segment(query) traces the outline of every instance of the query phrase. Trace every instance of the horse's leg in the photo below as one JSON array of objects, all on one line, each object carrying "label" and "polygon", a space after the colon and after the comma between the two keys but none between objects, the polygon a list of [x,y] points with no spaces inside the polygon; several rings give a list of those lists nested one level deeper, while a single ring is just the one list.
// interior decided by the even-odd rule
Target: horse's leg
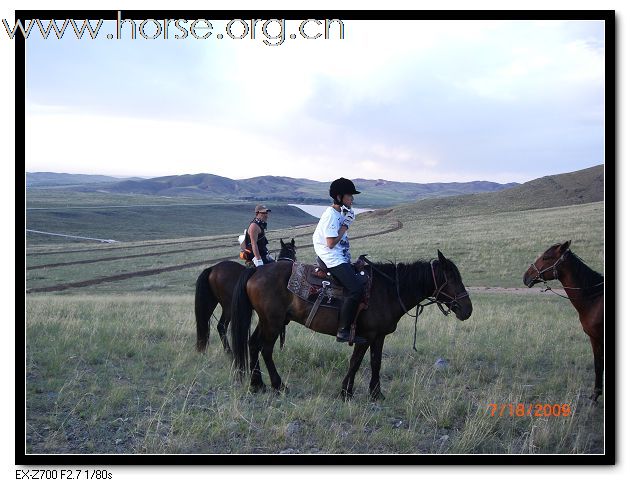
[{"label": "horse's leg", "polygon": [[372,374],[369,386],[370,396],[371,400],[376,400],[385,398],[381,391],[380,382],[380,371],[382,359],[382,352],[385,335],[379,335],[370,345],[370,361]]},{"label": "horse's leg", "polygon": [[277,332],[264,336],[262,336],[262,353],[269,375],[272,387],[278,392],[284,391],[288,391],[288,388],[283,384],[272,357],[273,352],[273,348],[281,330],[277,328]]},{"label": "horse's leg", "polygon": [[355,344],[353,353],[350,360],[349,369],[342,383],[342,389],[341,393],[343,401],[352,398],[355,375],[359,368],[369,344],[365,343],[366,344]]},{"label": "horse's leg", "polygon": [[231,352],[231,348],[230,348],[227,336],[227,332],[229,321],[229,315],[226,315],[227,311],[223,309],[221,316],[217,325],[217,330],[219,334],[222,343],[225,351],[229,353]]},{"label": "horse's leg", "polygon": [[265,385],[262,379],[259,360],[259,354],[261,349],[260,326],[257,326],[249,339],[250,365],[251,376],[250,385],[251,392],[265,392]]},{"label": "horse's leg", "polygon": [[603,389],[604,352],[604,343],[599,339],[590,337],[594,358],[595,382],[593,393],[590,397],[594,403],[602,393]]}]

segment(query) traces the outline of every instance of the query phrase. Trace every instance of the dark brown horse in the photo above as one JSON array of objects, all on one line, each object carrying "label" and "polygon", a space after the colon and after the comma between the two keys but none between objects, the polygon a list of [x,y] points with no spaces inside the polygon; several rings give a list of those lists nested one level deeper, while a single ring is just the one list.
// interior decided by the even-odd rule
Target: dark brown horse
[{"label": "dark brown horse", "polygon": [[[384,338],[396,330],[398,322],[405,313],[428,298],[433,302],[447,306],[446,314],[452,310],[458,319],[465,320],[472,314],[472,304],[463,284],[459,271],[453,262],[447,259],[438,251],[438,259],[430,262],[418,261],[410,264],[370,263],[373,280],[369,307],[360,314],[357,323],[357,334],[367,339],[367,343],[355,344],[348,371],[342,383],[342,397],[346,399],[352,396],[355,375],[368,348],[370,349],[372,375],[369,387],[371,399],[383,398],[380,387],[380,371]],[[251,375],[251,391],[265,390],[258,357],[261,352],[269,373],[272,387],[277,391],[286,389],[276,369],[272,356],[274,344],[287,323],[294,321],[304,324],[312,306],[286,289],[292,270],[291,262],[280,262],[276,264],[247,270],[241,274],[233,295],[231,332],[234,362],[242,377],[249,361]],[[337,333],[337,310],[321,307],[311,324],[311,330],[333,336]],[[260,321],[248,340],[248,334],[251,323],[252,309],[256,310]],[[331,346],[341,345],[331,340]]]},{"label": "dark brown horse", "polygon": [[535,284],[555,279],[560,281],[569,299],[577,311],[584,331],[590,338],[594,359],[595,380],[594,389],[591,399],[595,402],[602,393],[603,389],[604,349],[604,277],[587,266],[579,257],[569,250],[571,240],[561,244],[555,244],[548,249],[528,268],[523,277],[523,281],[526,286],[531,287]]},{"label": "dark brown horse", "polygon": [[[217,305],[221,304],[222,312],[216,328],[218,332],[225,351],[230,352],[230,348],[227,337],[227,331],[231,316],[232,293],[240,275],[246,269],[243,264],[233,261],[222,261],[211,267],[204,269],[197,279],[195,297],[195,313],[197,325],[197,351],[205,352],[209,338],[209,321]],[[296,248],[294,239],[285,244],[281,238],[281,248],[278,257],[279,261],[285,260],[296,261]]]}]

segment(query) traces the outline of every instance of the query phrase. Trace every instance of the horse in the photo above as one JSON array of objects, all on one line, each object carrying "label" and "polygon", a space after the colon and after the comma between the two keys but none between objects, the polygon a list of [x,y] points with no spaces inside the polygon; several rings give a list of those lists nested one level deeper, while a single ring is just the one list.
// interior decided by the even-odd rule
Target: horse
[{"label": "horse", "polygon": [[[222,312],[216,328],[218,332],[225,351],[229,353],[231,351],[227,335],[227,331],[230,320],[231,312],[232,293],[240,275],[245,269],[244,265],[235,261],[223,261],[211,267],[204,269],[198,277],[196,282],[195,301],[195,313],[197,328],[197,337],[196,348],[199,353],[206,350],[209,338],[209,321],[217,305],[221,304]],[[280,239],[281,247],[278,257],[278,261],[296,261],[296,247],[294,239],[287,243]]]},{"label": "horse", "polygon": [[556,279],[560,281],[569,299],[577,311],[583,330],[590,339],[594,359],[595,381],[593,393],[589,398],[595,403],[603,391],[604,349],[604,277],[599,273],[591,269],[576,255],[569,248],[571,240],[561,243],[555,244],[548,249],[533,263],[529,267],[523,277],[523,283],[528,287],[544,282],[547,287],[546,291],[551,289],[545,281]]},{"label": "horse", "polygon": [[[472,304],[463,284],[459,270],[453,262],[447,259],[438,250],[438,259],[428,262],[421,260],[411,263],[370,263],[367,271],[372,272],[372,285],[369,306],[358,315],[356,333],[366,339],[366,343],[355,344],[348,371],[342,383],[341,397],[345,400],[352,399],[355,375],[368,348],[370,348],[371,376],[369,391],[371,400],[383,399],[380,383],[380,370],[385,336],[395,331],[402,316],[415,306],[417,316],[420,308],[436,302],[445,315],[452,311],[460,321],[468,319],[472,312]],[[305,325],[312,305],[290,292],[287,288],[293,265],[287,261],[276,264],[243,271],[235,287],[232,302],[232,316],[231,335],[234,367],[241,380],[245,374],[248,361],[251,375],[250,388],[252,392],[265,392],[265,387],[260,370],[259,353],[263,356],[274,392],[288,391],[275,366],[272,355],[275,341],[290,320]],[[320,308],[310,325],[311,330],[334,337],[338,331],[337,312],[334,308]],[[258,325],[248,339],[253,309],[258,313]],[[429,299],[430,303],[422,304],[424,299]],[[249,357],[246,351],[249,343]],[[447,311],[441,305],[447,305]]]}]

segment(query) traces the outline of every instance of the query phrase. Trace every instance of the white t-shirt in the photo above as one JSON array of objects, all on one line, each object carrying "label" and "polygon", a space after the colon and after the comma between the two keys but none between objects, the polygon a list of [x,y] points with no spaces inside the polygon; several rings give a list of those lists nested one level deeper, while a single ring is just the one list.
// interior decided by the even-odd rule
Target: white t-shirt
[{"label": "white t-shirt", "polygon": [[347,262],[351,262],[350,247],[347,232],[343,235],[341,240],[332,248],[327,247],[326,237],[337,237],[342,223],[346,216],[329,206],[322,215],[313,235],[313,241],[315,252],[328,267],[334,267]]}]

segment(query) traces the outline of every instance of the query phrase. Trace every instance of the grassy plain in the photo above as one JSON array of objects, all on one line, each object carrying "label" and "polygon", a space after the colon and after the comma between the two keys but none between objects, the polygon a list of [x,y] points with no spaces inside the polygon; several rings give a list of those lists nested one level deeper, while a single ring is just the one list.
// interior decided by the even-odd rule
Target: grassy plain
[{"label": "grassy plain", "polygon": [[[116,240],[124,242],[153,239],[165,239],[179,237],[198,237],[241,232],[246,227],[253,217],[254,204],[240,204],[174,205],[113,207],[73,208],[58,208],[47,210],[27,210],[26,227],[32,230]],[[292,206],[268,204],[272,212],[269,222],[277,227],[287,227],[316,222],[317,219]],[[58,241],[60,237],[28,232],[27,238],[34,243],[53,242]]]},{"label": "grassy plain", "polygon": [[[27,298],[26,349],[27,430],[26,447],[28,453],[421,453],[599,453],[603,451],[603,402],[594,408],[586,402],[592,386],[592,366],[589,347],[572,308],[554,297],[473,294],[474,315],[462,323],[431,308],[419,320],[417,353],[412,350],[413,322],[404,316],[396,332],[386,338],[381,378],[386,400],[374,404],[368,401],[369,366],[367,358],[357,376],[354,399],[347,404],[337,397],[352,349],[293,323],[288,326],[285,350],[275,352],[276,364],[290,390],[286,395],[248,393],[245,384],[235,383],[229,358],[222,350],[214,329],[207,355],[195,353],[193,297],[137,294],[122,296],[34,296]],[[568,417],[491,416],[489,404],[531,403],[568,404],[572,411]],[[438,357],[449,361],[445,370],[433,366]]]},{"label": "grassy plain", "polygon": [[[399,208],[390,211],[359,215],[350,232],[353,257],[366,253],[374,261],[384,260],[409,261],[436,257],[438,248],[457,264],[468,286],[486,286],[521,287],[524,270],[541,252],[555,242],[572,239],[572,249],[594,269],[601,272],[604,265],[604,202],[583,205],[469,216],[458,208],[437,217]],[[166,266],[174,266],[190,262],[235,257],[238,249],[234,235],[164,241],[142,241],[120,244],[51,244],[31,247],[27,256],[27,268],[40,267],[26,271],[26,288],[35,288]],[[162,290],[170,293],[191,294],[196,278],[203,266],[167,272],[144,278],[137,278],[65,292],[116,292]],[[280,238],[289,239],[294,236],[299,247],[298,258],[302,261],[313,261],[315,256],[311,243],[312,227],[277,229],[270,232],[271,249],[278,250]],[[48,264],[90,260],[94,262],[54,267],[41,267]],[[370,237],[363,236],[389,230],[394,231]],[[132,255],[142,257],[102,260]],[[86,251],[57,253],[76,248]],[[400,221],[402,228],[395,231]]]},{"label": "grassy plain", "polygon": [[[27,268],[26,287],[31,288],[200,261],[198,266],[53,293],[26,295],[26,449],[28,453],[582,453],[602,453],[604,445],[603,427],[606,387],[598,407],[587,404],[593,381],[592,355],[572,305],[550,294],[493,294],[472,292],[473,315],[466,323],[442,316],[434,307],[426,310],[419,321],[417,353],[412,350],[413,321],[404,316],[394,334],[386,337],[381,380],[387,400],[372,404],[368,399],[369,366],[367,357],[356,379],[354,400],[346,404],[337,398],[352,350],[329,337],[315,334],[294,323],[289,324],[285,349],[274,352],[278,369],[291,391],[285,395],[247,393],[246,385],[234,382],[229,358],[222,351],[214,328],[207,354],[196,354],[193,306],[194,282],[208,259],[236,256],[234,234],[127,242],[113,245],[51,241],[27,247]],[[522,275],[530,262],[552,243],[572,239],[572,249],[597,271],[604,269],[604,202],[518,211],[507,205],[489,213],[482,207],[408,205],[358,216],[351,230],[353,256],[365,253],[375,260],[409,261],[434,257],[438,248],[458,265],[467,286],[522,287]],[[568,404],[573,412],[567,417],[490,416],[489,404]],[[279,247],[279,238],[297,238],[299,260],[312,262],[311,227],[281,229],[271,232],[272,249]],[[439,357],[448,361],[446,369],[433,365]]]}]

